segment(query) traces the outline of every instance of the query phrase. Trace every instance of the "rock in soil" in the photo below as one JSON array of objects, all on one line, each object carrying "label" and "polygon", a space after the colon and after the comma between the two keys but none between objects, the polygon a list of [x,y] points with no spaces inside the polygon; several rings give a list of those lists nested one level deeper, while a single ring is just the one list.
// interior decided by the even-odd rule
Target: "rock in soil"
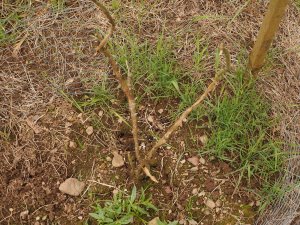
[{"label": "rock in soil", "polygon": [[200,158],[199,161],[201,164],[205,164],[206,162],[204,158]]},{"label": "rock in soil", "polygon": [[119,154],[117,153],[119,152],[115,151],[113,153],[114,156],[112,160],[112,166],[115,167],[122,167],[124,165],[124,161],[123,157]]},{"label": "rock in soil", "polygon": [[208,208],[213,209],[217,206],[216,205],[215,202],[210,199],[207,199],[205,202],[205,204]]},{"label": "rock in soil", "polygon": [[94,134],[93,133],[93,128],[94,127],[91,126],[87,127],[86,132],[88,135]]},{"label": "rock in soil", "polygon": [[82,193],[83,189],[84,191],[85,183],[80,181],[75,178],[69,178],[64,181],[64,182],[60,184],[59,189],[62,192],[69,195],[74,196],[78,196]]},{"label": "rock in soil", "polygon": [[197,166],[199,163],[199,158],[197,156],[193,156],[193,157],[187,159],[187,161],[191,163],[192,165]]},{"label": "rock in soil", "polygon": [[147,223],[149,224],[147,225],[158,225],[159,218],[157,217],[156,217]]},{"label": "rock in soil", "polygon": [[204,135],[200,137],[200,140],[204,146],[208,141],[208,139],[207,135]]}]

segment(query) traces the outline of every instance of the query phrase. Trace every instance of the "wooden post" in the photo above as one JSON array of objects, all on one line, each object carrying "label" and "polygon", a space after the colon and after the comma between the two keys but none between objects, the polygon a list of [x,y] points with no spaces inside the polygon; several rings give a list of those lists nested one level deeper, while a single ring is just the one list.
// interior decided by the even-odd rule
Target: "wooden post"
[{"label": "wooden post", "polygon": [[250,54],[249,65],[252,72],[256,72],[263,66],[266,55],[268,50],[277,31],[279,27],[280,22],[284,16],[289,0],[270,0],[267,12],[265,16],[262,24],[256,41],[252,51]]}]

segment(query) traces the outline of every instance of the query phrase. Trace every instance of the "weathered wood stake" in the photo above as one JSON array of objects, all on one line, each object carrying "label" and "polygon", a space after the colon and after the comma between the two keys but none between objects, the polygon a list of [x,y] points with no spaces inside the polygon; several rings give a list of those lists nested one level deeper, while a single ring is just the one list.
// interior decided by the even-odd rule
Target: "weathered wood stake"
[{"label": "weathered wood stake", "polygon": [[263,66],[264,62],[267,52],[278,29],[281,21],[285,13],[289,0],[270,0],[269,6],[260,29],[258,36],[252,51],[250,54],[249,65],[252,72],[256,72]]}]

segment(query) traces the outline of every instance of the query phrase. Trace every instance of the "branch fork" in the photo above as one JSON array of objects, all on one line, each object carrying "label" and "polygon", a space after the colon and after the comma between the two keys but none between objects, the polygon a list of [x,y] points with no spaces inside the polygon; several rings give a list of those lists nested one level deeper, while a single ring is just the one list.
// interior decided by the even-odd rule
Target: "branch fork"
[{"label": "branch fork", "polygon": [[[230,56],[228,50],[221,45],[220,50],[221,48],[220,54],[224,53],[226,61],[226,68],[218,72],[212,80],[212,81],[201,96],[197,99],[195,103],[185,110],[174,123],[166,132],[161,138],[157,140],[153,146],[143,158],[142,158],[139,146],[138,135],[138,128],[136,106],[135,100],[134,96],[132,92],[131,75],[129,67],[126,61],[127,69],[127,79],[122,76],[120,67],[114,59],[109,50],[106,46],[109,39],[112,35],[115,28],[115,23],[112,17],[106,7],[96,0],[90,0],[95,3],[98,7],[105,15],[109,21],[110,27],[103,39],[99,36],[100,44],[96,48],[96,54],[100,51],[107,57],[112,68],[114,75],[118,81],[120,85],[122,90],[126,96],[128,103],[130,113],[135,150],[135,154],[138,164],[135,174],[137,178],[140,176],[141,171],[154,182],[158,184],[158,180],[151,174],[149,162],[153,157],[161,146],[167,143],[167,142],[172,135],[178,128],[182,126],[183,122],[193,110],[195,110],[208,96],[215,89],[226,72],[231,70],[230,60]],[[134,166],[132,161],[130,157],[130,163],[134,172]]]}]

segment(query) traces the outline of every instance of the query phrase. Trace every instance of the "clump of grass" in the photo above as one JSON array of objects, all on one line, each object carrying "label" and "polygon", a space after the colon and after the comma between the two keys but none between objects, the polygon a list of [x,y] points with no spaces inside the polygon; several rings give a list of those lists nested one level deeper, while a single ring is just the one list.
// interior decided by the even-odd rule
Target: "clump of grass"
[{"label": "clump of grass", "polygon": [[62,11],[65,7],[65,0],[51,0],[50,2],[51,6],[54,11]]},{"label": "clump of grass", "polygon": [[239,173],[239,183],[244,177],[250,183],[253,178],[258,178],[262,183],[263,187],[265,184],[270,185],[274,177],[283,171],[283,164],[285,159],[285,155],[281,149],[281,143],[271,135],[272,130],[275,124],[270,115],[270,106],[266,100],[259,94],[255,87],[255,80],[244,78],[245,71],[239,69],[236,73],[229,75],[226,81],[226,86],[229,86],[229,89],[224,89],[218,99],[216,105],[212,106],[212,111],[210,117],[212,132],[206,147],[206,152],[214,155],[220,159],[230,163],[233,168]]},{"label": "clump of grass", "polygon": [[[170,116],[174,119],[189,106],[194,103],[196,99],[203,90],[205,86],[202,80],[194,78],[189,71],[182,69],[173,53],[173,43],[162,35],[157,40],[153,46],[147,42],[140,43],[135,37],[129,36],[126,41],[113,46],[114,51],[118,58],[118,63],[120,64],[124,71],[127,71],[126,61],[128,62],[132,75],[137,97],[139,102],[146,96],[151,99],[157,100],[160,99],[174,99],[178,101],[178,107],[174,107],[174,113]],[[197,38],[195,40],[195,51],[192,57],[194,71],[199,72],[203,72],[203,60],[207,53],[207,46],[201,39]],[[203,110],[197,110],[190,115],[194,119],[200,119],[203,115]]]},{"label": "clump of grass", "polygon": [[142,218],[144,216],[149,216],[148,210],[152,209],[152,210],[156,211],[157,209],[151,202],[151,198],[146,198],[144,191],[143,190],[138,198],[137,191],[136,187],[134,187],[130,196],[125,197],[122,192],[117,192],[119,193],[114,196],[112,201],[106,201],[103,208],[99,204],[95,208],[95,212],[91,213],[90,212],[90,216],[97,220],[98,224],[116,225],[127,224],[140,221],[145,222]]},{"label": "clump of grass", "polygon": [[140,43],[135,37],[128,37],[125,43],[119,43],[114,46],[114,52],[118,57],[118,61],[122,68],[127,72],[126,62],[127,60],[132,74],[134,86],[136,86],[141,95],[145,94],[153,98],[159,99],[157,98],[178,97],[178,92],[174,85],[178,84],[180,75],[180,70],[177,64],[176,59],[172,51],[172,44],[170,40],[168,40],[161,35],[154,46],[151,46],[146,40],[144,43]]},{"label": "clump of grass", "polygon": [[297,6],[300,10],[300,0],[295,0],[296,7]]},{"label": "clump of grass", "polygon": [[21,26],[24,26],[23,19],[24,15],[29,14],[30,14],[30,5],[29,3],[25,1],[26,2],[21,1],[14,4],[4,3],[3,4],[3,10],[1,11],[0,24],[0,46],[5,46],[14,43],[14,42],[18,36],[25,28]]},{"label": "clump of grass", "polygon": [[[149,210],[154,212],[158,210],[151,202],[151,198],[147,198],[143,189],[138,197],[137,188],[134,185],[130,196],[126,196],[120,191],[115,195],[114,195],[113,199],[105,202],[103,207],[98,204],[95,208],[95,212],[91,213],[90,212],[90,216],[96,220],[99,225],[111,225],[134,224],[147,224],[150,217]],[[157,225],[176,225],[177,221],[169,223],[159,220]]]},{"label": "clump of grass", "polygon": [[111,88],[109,84],[108,84],[106,80],[103,80],[102,82],[94,86],[90,91],[90,92],[86,94],[83,100],[77,102],[79,106],[83,108],[83,109],[99,107],[103,109],[107,109],[109,108],[112,101],[115,98],[111,90]]}]

